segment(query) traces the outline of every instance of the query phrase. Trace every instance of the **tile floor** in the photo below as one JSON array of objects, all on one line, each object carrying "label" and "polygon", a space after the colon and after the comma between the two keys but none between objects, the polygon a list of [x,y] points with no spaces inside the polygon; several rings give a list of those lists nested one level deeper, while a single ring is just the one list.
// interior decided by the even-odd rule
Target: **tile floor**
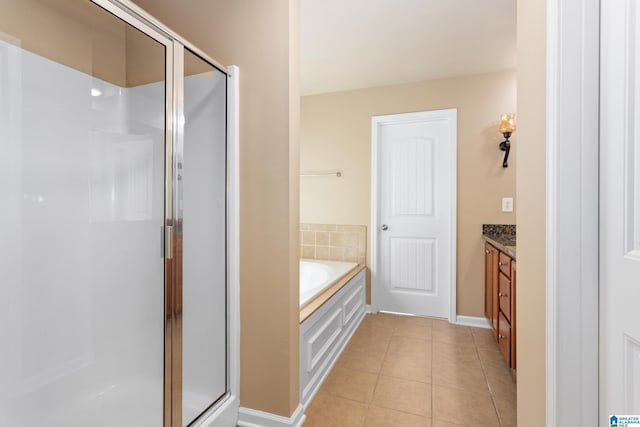
[{"label": "tile floor", "polygon": [[306,411],[305,427],[316,426],[429,426],[510,427],[516,425],[516,386],[490,330],[451,325],[442,320],[379,313],[366,316]]}]

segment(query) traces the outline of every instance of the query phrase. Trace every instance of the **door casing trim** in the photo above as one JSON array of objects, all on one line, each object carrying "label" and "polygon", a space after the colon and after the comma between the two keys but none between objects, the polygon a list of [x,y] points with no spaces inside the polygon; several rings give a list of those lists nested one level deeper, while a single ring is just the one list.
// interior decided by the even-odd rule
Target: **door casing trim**
[{"label": "door casing trim", "polygon": [[598,422],[598,348],[599,230],[598,222],[599,200],[599,66],[600,0],[547,0],[547,17],[546,192],[546,427],[569,425],[596,427]]}]

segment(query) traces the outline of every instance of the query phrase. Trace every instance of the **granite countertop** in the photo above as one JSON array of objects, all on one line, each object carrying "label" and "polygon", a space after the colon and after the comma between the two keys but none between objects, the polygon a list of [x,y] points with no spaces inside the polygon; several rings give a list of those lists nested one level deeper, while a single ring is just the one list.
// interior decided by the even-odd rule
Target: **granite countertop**
[{"label": "granite countertop", "polygon": [[513,258],[516,259],[516,225],[487,224],[483,224],[482,233],[482,238],[486,241]]}]

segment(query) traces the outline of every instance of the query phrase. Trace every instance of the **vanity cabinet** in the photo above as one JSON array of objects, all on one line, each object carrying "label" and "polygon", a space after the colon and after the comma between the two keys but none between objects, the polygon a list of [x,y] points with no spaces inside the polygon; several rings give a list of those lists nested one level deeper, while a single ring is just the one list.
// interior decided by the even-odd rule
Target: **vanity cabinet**
[{"label": "vanity cabinet", "polygon": [[515,303],[516,281],[516,261],[510,256],[488,243],[485,243],[484,251],[485,255],[485,314],[492,328],[500,350],[515,377],[516,363],[516,314]]}]

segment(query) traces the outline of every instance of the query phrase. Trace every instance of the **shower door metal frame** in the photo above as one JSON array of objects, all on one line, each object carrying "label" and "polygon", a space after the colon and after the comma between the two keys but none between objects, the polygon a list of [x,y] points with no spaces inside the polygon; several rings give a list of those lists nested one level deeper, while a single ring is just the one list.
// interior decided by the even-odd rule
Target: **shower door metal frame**
[{"label": "shower door metal frame", "polygon": [[218,416],[228,420],[237,419],[239,404],[239,303],[239,258],[238,195],[239,187],[238,164],[238,96],[237,67],[232,67],[231,72],[151,16],[129,0],[89,0],[161,44],[165,47],[165,214],[163,236],[163,253],[165,261],[164,372],[164,427],[177,427],[182,425],[182,278],[180,273],[182,268],[182,243],[181,228],[175,207],[179,205],[182,196],[176,191],[178,179],[178,164],[182,162],[184,137],[184,53],[186,48],[223,73],[227,78],[226,142],[227,162],[226,235],[227,271],[226,292],[227,296],[226,337],[226,393],[196,418],[189,426],[208,426]]}]

